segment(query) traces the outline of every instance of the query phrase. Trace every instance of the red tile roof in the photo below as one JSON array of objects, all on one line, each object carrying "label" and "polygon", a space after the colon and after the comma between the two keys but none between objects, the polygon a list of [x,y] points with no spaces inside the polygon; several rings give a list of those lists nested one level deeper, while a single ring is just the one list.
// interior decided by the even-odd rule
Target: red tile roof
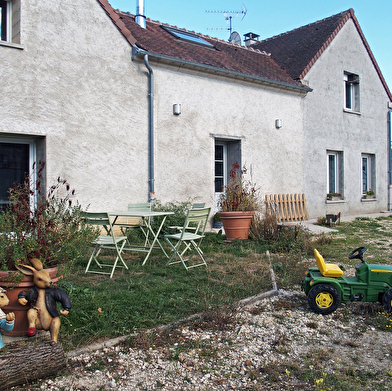
[{"label": "red tile roof", "polygon": [[[311,90],[295,80],[272,59],[270,55],[257,49],[244,47],[192,32],[215,47],[211,48],[183,41],[177,38],[164,29],[159,22],[146,19],[147,29],[141,28],[135,21],[134,15],[117,10],[113,10],[107,0],[97,0],[105,10],[114,23],[131,45],[135,45],[149,54],[164,60],[173,59],[189,66],[201,66],[208,70],[217,72],[222,71],[237,77],[249,77],[264,82],[305,91]],[[185,32],[188,30],[178,29]],[[170,27],[174,26],[164,25]]]},{"label": "red tile roof", "polygon": [[316,22],[259,42],[252,47],[269,52],[275,61],[285,69],[294,79],[298,80],[303,79],[313,65],[329,45],[348,20],[352,19],[355,25],[363,43],[370,57],[390,100],[392,100],[392,96],[379,67],[367,42],[352,8],[348,10]]}]

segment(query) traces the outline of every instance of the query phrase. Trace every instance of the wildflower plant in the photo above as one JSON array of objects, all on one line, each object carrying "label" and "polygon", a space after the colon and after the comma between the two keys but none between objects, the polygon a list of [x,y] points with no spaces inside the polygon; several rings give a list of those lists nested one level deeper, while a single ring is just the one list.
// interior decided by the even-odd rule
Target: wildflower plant
[{"label": "wildflower plant", "polygon": [[28,175],[23,182],[15,185],[9,191],[9,203],[7,208],[4,212],[0,212],[0,270],[16,270],[15,265],[28,262],[30,258],[38,258],[46,268],[57,266],[71,265],[73,261],[80,256],[85,255],[91,242],[97,234],[83,222],[82,209],[78,203],[72,202],[76,192],[70,186],[67,181],[59,177],[55,183],[49,188],[46,194],[44,188],[44,175],[45,163],[40,162],[35,174],[36,180],[32,180]]},{"label": "wildflower plant", "polygon": [[219,204],[220,210],[224,212],[239,211],[254,211],[259,209],[259,205],[258,190],[255,185],[250,180],[246,180],[244,176],[248,173],[245,164],[241,170],[239,163],[233,163],[230,171],[228,184],[224,187],[223,192],[219,200]]}]

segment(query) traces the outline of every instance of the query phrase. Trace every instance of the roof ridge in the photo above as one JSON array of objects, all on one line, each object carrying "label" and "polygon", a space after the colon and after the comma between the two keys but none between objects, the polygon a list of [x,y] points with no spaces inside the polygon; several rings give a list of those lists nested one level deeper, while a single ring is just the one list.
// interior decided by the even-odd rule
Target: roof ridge
[{"label": "roof ridge", "polygon": [[340,22],[331,34],[329,35],[320,48],[307,65],[298,78],[303,79],[310,69],[331,43],[332,41],[340,31],[347,21],[351,18],[355,18],[354,11],[351,7],[349,10],[341,12],[341,13],[333,15],[329,18],[325,18],[320,21],[325,21],[342,14],[342,18]]},{"label": "roof ridge", "polygon": [[350,8],[350,9],[330,16],[302,26],[293,29],[265,39],[259,42],[266,42],[275,39],[302,29],[308,27],[321,23],[336,17],[340,15],[344,16],[345,19],[352,10],[352,14],[354,14],[354,12],[352,8]]}]

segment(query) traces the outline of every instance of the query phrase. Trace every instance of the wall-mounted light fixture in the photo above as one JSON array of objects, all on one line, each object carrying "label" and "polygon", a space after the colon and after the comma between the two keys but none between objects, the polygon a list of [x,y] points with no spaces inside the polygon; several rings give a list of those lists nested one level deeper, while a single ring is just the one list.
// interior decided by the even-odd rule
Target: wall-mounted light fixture
[{"label": "wall-mounted light fixture", "polygon": [[182,114],[181,113],[181,104],[173,104],[173,114],[178,115]]},{"label": "wall-mounted light fixture", "polygon": [[275,122],[275,126],[278,130],[279,129],[282,127],[282,119],[276,119]]}]

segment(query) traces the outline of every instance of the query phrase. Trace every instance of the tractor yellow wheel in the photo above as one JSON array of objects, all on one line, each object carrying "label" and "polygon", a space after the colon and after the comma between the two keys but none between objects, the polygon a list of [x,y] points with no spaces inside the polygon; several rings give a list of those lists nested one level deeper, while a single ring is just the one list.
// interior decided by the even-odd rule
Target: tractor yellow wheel
[{"label": "tractor yellow wheel", "polygon": [[309,305],[312,310],[316,312],[324,315],[329,314],[336,310],[340,304],[341,300],[340,295],[338,291],[333,285],[329,284],[317,284],[311,288],[308,294],[308,299]]},{"label": "tractor yellow wheel", "polygon": [[333,304],[334,300],[332,295],[328,292],[321,292],[316,296],[315,301],[319,308],[328,308]]}]

